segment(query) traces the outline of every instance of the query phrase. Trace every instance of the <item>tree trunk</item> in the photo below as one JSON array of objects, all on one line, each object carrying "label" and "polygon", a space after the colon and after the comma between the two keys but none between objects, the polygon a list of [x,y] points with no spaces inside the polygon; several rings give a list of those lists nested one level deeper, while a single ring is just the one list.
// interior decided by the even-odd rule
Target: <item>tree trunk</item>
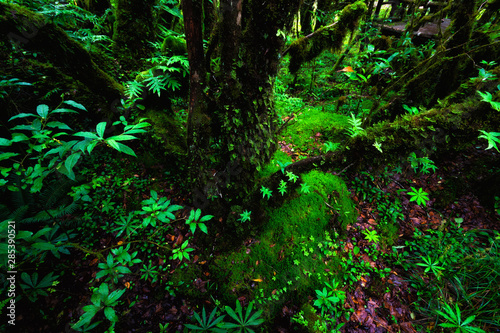
[{"label": "tree trunk", "polygon": [[137,63],[143,58],[149,57],[151,50],[148,42],[154,40],[154,31],[153,6],[156,0],[116,0],[116,7],[113,39],[115,43],[115,48],[123,64],[128,68],[133,69],[137,68]]},{"label": "tree trunk", "polygon": [[[198,33],[201,29],[201,4],[196,4],[191,0],[184,0],[183,4],[188,51],[190,62],[195,60],[198,64],[191,64],[191,93],[189,110],[190,120],[190,159],[193,171],[191,177],[198,189],[201,198],[210,192],[225,197],[242,197],[252,186],[253,177],[257,169],[269,160],[276,149],[277,140],[278,118],[274,109],[272,97],[272,90],[274,79],[277,73],[281,50],[285,40],[277,34],[279,30],[290,26],[294,16],[300,6],[301,0],[285,0],[263,1],[221,0],[219,9],[220,17],[213,34],[214,41],[218,41],[218,47],[211,43],[204,62],[200,61],[200,49],[201,41]],[[208,164],[220,175],[224,175],[224,180],[214,181],[210,186],[208,179],[214,172],[209,173]],[[201,88],[204,82],[202,64],[210,64],[206,71],[211,75],[205,89]],[[210,144],[215,148],[207,149],[207,139],[210,135]],[[201,95],[207,96],[199,101]]]}]

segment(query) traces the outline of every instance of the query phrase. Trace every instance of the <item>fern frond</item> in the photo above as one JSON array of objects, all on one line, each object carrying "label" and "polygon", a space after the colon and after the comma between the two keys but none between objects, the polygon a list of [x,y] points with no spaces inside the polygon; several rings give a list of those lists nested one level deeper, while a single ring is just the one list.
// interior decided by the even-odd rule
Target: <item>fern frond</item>
[{"label": "fern frond", "polygon": [[130,98],[137,98],[141,96],[143,92],[144,85],[140,82],[134,81],[127,81],[125,85],[126,87],[126,95]]},{"label": "fern frond", "polygon": [[362,123],[361,119],[356,118],[353,113],[351,113],[351,117],[348,121],[351,126],[351,127],[347,129],[348,134],[353,138],[359,135],[364,135],[365,131],[362,127]]},{"label": "fern frond", "polygon": [[164,76],[154,76],[151,72],[149,77],[145,79],[145,82],[147,82],[147,86],[149,90],[154,92],[154,93],[158,94],[159,98],[161,94],[161,91],[165,89],[167,83],[166,82],[166,77]]},{"label": "fern frond", "polygon": [[53,219],[57,219],[62,217],[66,215],[69,215],[75,212],[80,206],[76,203],[72,203],[68,205],[62,205],[56,208],[52,209],[48,209],[44,211],[38,212],[35,216],[26,218],[20,221],[22,223],[39,223],[49,221]]},{"label": "fern frond", "polygon": [[59,206],[63,203],[65,203],[72,199],[67,195],[71,190],[71,187],[75,185],[75,181],[73,181],[68,178],[63,178],[44,186],[44,189],[40,195],[40,202],[42,203],[42,207],[46,209],[50,209]]},{"label": "fern frond", "polygon": [[3,309],[7,304],[8,303],[9,303],[12,298],[13,297],[9,298],[8,298],[2,301],[0,301],[0,315],[4,314],[3,313]]},{"label": "fern frond", "polygon": [[24,205],[19,207],[12,212],[10,214],[8,219],[11,220],[15,221],[19,221],[23,219],[23,218],[29,210],[30,206],[28,205]]}]

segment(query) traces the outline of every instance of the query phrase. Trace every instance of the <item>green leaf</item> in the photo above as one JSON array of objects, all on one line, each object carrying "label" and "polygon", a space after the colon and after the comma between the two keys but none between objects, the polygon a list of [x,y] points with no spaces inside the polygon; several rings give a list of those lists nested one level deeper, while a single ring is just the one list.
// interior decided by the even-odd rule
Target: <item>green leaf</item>
[{"label": "green leaf", "polygon": [[74,173],[72,169],[75,166],[79,159],[81,155],[81,153],[75,153],[71,155],[65,160],[65,167],[68,172],[68,177],[73,180],[75,179]]},{"label": "green leaf", "polygon": [[47,127],[57,128],[67,130],[71,130],[71,128],[67,125],[61,122],[56,121],[52,121],[52,122],[47,123]]},{"label": "green leaf", "polygon": [[115,312],[113,308],[109,307],[106,307],[104,310],[105,317],[110,321],[113,322],[117,322],[118,320],[118,319]]},{"label": "green leaf", "polygon": [[0,138],[0,146],[10,146],[12,145],[12,141],[4,138]]},{"label": "green leaf", "polygon": [[123,290],[116,290],[109,294],[108,298],[105,303],[107,305],[112,306],[126,291],[126,289],[121,289]]},{"label": "green leaf", "polygon": [[74,136],[78,136],[91,139],[100,139],[95,133],[89,132],[78,132],[74,134]]},{"label": "green leaf", "polygon": [[205,233],[206,234],[208,234],[208,231],[206,225],[203,223],[199,223],[198,225],[201,231]]},{"label": "green leaf", "polygon": [[211,215],[206,215],[200,218],[202,219],[198,220],[201,222],[205,222],[210,220],[215,216]]},{"label": "green leaf", "polygon": [[51,114],[56,113],[77,113],[78,115],[78,112],[74,110],[63,108],[59,108],[54,110],[51,112]]},{"label": "green leaf", "polygon": [[43,118],[47,118],[49,112],[49,108],[48,105],[42,104],[37,106],[37,112],[39,116]]},{"label": "green leaf", "polygon": [[12,142],[17,142],[28,141],[29,139],[29,137],[22,133],[13,133],[12,136]]},{"label": "green leaf", "polygon": [[123,141],[137,139],[137,137],[130,135],[124,134],[120,134],[122,135],[113,136],[108,138],[107,140]]},{"label": "green leaf", "polygon": [[44,242],[39,242],[31,245],[33,248],[45,251],[48,250],[52,251],[57,249],[53,244]]},{"label": "green leaf", "polygon": [[9,153],[4,153],[0,154],[0,161],[3,160],[8,159],[12,157],[20,155],[18,153],[14,153],[8,152]]},{"label": "green leaf", "polygon": [[106,140],[107,143],[112,147],[120,152],[136,157],[137,157],[133,150],[129,147],[125,145],[120,143],[113,140]]},{"label": "green leaf", "polygon": [[85,107],[83,105],[72,100],[67,100],[69,101],[64,101],[63,103],[71,106],[78,109],[85,111],[87,111]]},{"label": "green leaf", "polygon": [[105,129],[106,127],[106,122],[99,122],[101,123],[97,124],[96,129],[97,135],[101,138],[103,138]]},{"label": "green leaf", "polygon": [[38,117],[34,114],[30,113],[21,113],[17,115],[10,118],[9,121],[13,120],[17,118],[35,117]]}]

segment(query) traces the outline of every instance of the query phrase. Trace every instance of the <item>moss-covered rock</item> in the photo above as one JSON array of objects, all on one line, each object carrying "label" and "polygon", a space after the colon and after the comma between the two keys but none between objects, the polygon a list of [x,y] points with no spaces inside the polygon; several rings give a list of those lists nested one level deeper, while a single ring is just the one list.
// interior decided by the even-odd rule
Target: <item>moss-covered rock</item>
[{"label": "moss-covered rock", "polygon": [[187,54],[187,50],[186,41],[185,39],[177,36],[172,35],[168,35],[170,36],[165,37],[161,47],[162,52],[163,52],[170,55],[183,55]]},{"label": "moss-covered rock", "polygon": [[[292,198],[276,208],[267,207],[268,222],[261,228],[258,237],[246,239],[245,244],[234,252],[224,253],[215,258],[213,267],[217,267],[213,273],[214,279],[220,282],[221,294],[229,304],[237,297],[243,294],[255,299],[269,310],[266,315],[272,317],[282,303],[285,294],[287,299],[298,305],[308,301],[307,296],[314,294],[314,289],[336,277],[340,270],[338,259],[325,260],[324,251],[329,249],[327,243],[332,241],[330,233],[334,233],[331,229],[342,230],[356,220],[356,212],[345,183],[338,176],[318,171],[313,171],[302,176],[302,181],[310,186],[310,192],[306,194],[293,193]],[[279,196],[278,190],[273,190],[273,195]]]}]

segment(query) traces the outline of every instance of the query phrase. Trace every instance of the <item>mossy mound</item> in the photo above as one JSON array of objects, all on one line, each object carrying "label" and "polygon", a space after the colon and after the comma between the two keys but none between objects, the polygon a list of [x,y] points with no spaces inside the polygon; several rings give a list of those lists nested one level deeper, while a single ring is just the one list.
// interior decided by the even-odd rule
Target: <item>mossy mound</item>
[{"label": "mossy mound", "polygon": [[280,150],[279,150],[277,151],[276,151],[272,159],[271,158],[271,162],[264,166],[257,176],[257,179],[265,179],[269,177],[287,165],[292,163],[292,160],[290,156],[289,156],[284,152]]},{"label": "mossy mound", "polygon": [[164,53],[172,55],[182,55],[187,54],[187,49],[186,40],[183,38],[172,35],[168,35],[170,36],[166,36],[162,44],[161,49]]},{"label": "mossy mound", "polygon": [[285,299],[299,305],[308,301],[307,296],[314,295],[314,290],[320,288],[325,281],[330,281],[341,273],[340,258],[325,260],[326,254],[339,234],[331,229],[344,230],[348,224],[354,223],[356,219],[355,209],[346,186],[342,179],[334,175],[317,171],[312,171],[302,176],[302,181],[310,186],[310,192],[306,194],[293,193],[292,198],[277,208],[266,208],[269,220],[261,229],[258,237],[247,239],[239,250],[219,255],[214,261],[213,281],[217,281],[220,294],[227,304],[231,304],[237,296],[246,295],[251,299],[256,299],[265,309],[271,319],[282,306]]}]

